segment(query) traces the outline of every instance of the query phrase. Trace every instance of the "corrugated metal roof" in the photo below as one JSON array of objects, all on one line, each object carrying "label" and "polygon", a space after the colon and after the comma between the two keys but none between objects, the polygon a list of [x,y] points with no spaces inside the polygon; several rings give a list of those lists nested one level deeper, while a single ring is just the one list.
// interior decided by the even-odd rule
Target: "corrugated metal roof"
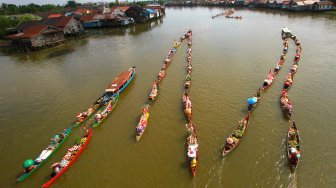
[{"label": "corrugated metal roof", "polygon": [[15,34],[7,36],[5,37],[10,39],[21,38],[30,38],[36,36],[40,34],[45,30],[48,28],[52,28],[54,33],[55,32],[61,31],[63,30],[54,27],[48,26],[41,25],[37,26],[32,26],[29,28],[25,30],[24,31],[23,33]]}]

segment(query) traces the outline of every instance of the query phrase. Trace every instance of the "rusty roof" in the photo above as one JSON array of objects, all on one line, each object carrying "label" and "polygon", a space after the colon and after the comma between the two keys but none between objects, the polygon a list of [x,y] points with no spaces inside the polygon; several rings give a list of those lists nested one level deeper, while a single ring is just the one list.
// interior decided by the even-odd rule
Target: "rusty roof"
[{"label": "rusty roof", "polygon": [[321,1],[319,2],[315,2],[319,5],[334,5],[334,3],[330,1]]},{"label": "rusty roof", "polygon": [[83,22],[88,22],[93,20],[94,15],[92,14],[88,14],[90,15],[84,15],[80,17],[80,20]]},{"label": "rusty roof", "polygon": [[120,10],[124,12],[129,9],[129,6],[115,6],[111,8],[112,11],[116,9]]},{"label": "rusty roof", "polygon": [[32,26],[22,32],[23,33],[14,34],[6,36],[6,38],[12,39],[19,38],[30,38],[39,35],[44,31],[49,28],[50,28],[54,29],[46,33],[58,32],[62,30],[55,27],[42,25],[38,25],[36,26]]},{"label": "rusty roof", "polygon": [[112,81],[111,82],[106,89],[105,92],[113,92],[117,90],[125,83],[130,79],[132,72],[136,69],[133,67],[129,69],[130,70],[125,71],[120,74]]},{"label": "rusty roof", "polygon": [[59,14],[51,14],[46,17],[48,18],[52,18],[61,17],[63,15]]}]

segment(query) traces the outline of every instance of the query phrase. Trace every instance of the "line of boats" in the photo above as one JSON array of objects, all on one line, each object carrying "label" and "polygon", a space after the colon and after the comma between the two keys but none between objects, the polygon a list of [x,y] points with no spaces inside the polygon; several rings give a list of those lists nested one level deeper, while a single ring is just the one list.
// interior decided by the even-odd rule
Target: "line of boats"
[{"label": "line of boats", "polygon": [[235,9],[231,8],[233,9],[230,9],[221,13],[218,14],[211,17],[213,19],[220,16],[225,16],[227,18],[231,18],[242,19],[242,16],[233,16],[234,12],[235,14]]},{"label": "line of boats", "polygon": [[116,105],[119,99],[119,93],[123,91],[129,84],[135,76],[136,67],[133,66],[129,69],[125,71],[118,75],[115,79],[111,81],[107,88],[105,90],[102,96],[97,99],[88,109],[83,112],[76,114],[76,120],[70,126],[62,131],[62,132],[55,135],[51,138],[51,143],[42,151],[40,155],[33,160],[31,159],[26,160],[23,164],[24,171],[17,180],[19,182],[23,181],[27,178],[47,161],[61,146],[69,136],[73,128],[75,128],[82,125],[85,131],[84,136],[79,140],[71,147],[60,161],[52,165],[52,172],[48,181],[41,186],[44,188],[48,187],[60,176],[69,168],[82,152],[87,145],[91,137],[92,133],[92,129],[97,127],[102,124],[102,123],[112,111]]},{"label": "line of boats", "polygon": [[186,73],[187,73],[186,77],[184,81],[184,90],[182,98],[182,102],[183,110],[185,117],[187,121],[186,127],[187,129],[187,137],[186,141],[187,145],[187,155],[189,166],[190,169],[193,176],[197,175],[196,174],[196,170],[198,165],[199,157],[199,147],[198,143],[197,132],[194,124],[192,121],[192,104],[189,96],[189,92],[191,87],[191,83],[192,63],[191,53],[192,51],[192,32],[193,31],[189,30],[186,35],[186,36],[188,40],[187,55],[186,62]]},{"label": "line of boats", "polygon": [[[91,137],[93,128],[99,127],[112,111],[115,107],[119,99],[119,95],[129,84],[135,75],[136,68],[133,67],[123,72],[111,81],[101,97],[100,97],[83,112],[77,114],[76,119],[71,125],[51,138],[51,143],[34,160],[28,159],[23,163],[24,171],[17,180],[19,182],[23,181],[27,178],[41,166],[57,151],[70,135],[72,129],[82,125],[84,132],[83,137],[75,142],[73,146],[69,148],[63,158],[58,162],[52,165],[52,172],[48,181],[41,186],[44,188],[48,187],[69,168],[83,151],[87,145]],[[174,46],[169,51],[156,78],[153,83],[151,91],[148,97],[148,102],[142,108],[141,116],[138,124],[136,128],[136,141],[139,141],[147,126],[148,122],[150,105],[154,102],[158,95],[159,89],[159,84],[165,76],[167,68],[170,64],[173,56],[183,40],[188,39],[186,74],[187,75],[184,81],[184,91],[182,97],[182,101],[183,111],[187,122],[186,126],[187,130],[187,155],[189,166],[193,176],[195,176],[198,164],[199,156],[197,132],[192,121],[192,104],[189,95],[191,84],[192,61],[191,57],[192,37],[192,32],[190,29],[187,33],[180,37],[178,41],[174,41]],[[282,28],[282,36],[284,48],[279,60],[273,70],[271,69],[265,79],[263,84],[252,97],[247,100],[248,106],[247,113],[238,123],[234,130],[227,138],[222,151],[222,156],[225,156],[235,149],[241,141],[247,130],[251,114],[256,107],[260,100],[261,95],[261,91],[264,91],[272,85],[276,76],[285,60],[288,49],[288,38],[293,39],[297,47],[294,61],[284,83],[280,98],[280,104],[285,117],[291,120],[292,108],[287,92],[291,87],[293,83],[293,77],[298,69],[298,65],[301,55],[302,46],[294,34],[293,36],[288,28]],[[299,162],[300,154],[300,138],[298,130],[293,120],[289,127],[287,135],[287,155],[291,169],[294,171]]]},{"label": "line of boats", "polygon": [[[281,94],[280,99],[280,105],[282,109],[284,115],[290,122],[292,111],[292,106],[287,94],[293,83],[293,75],[297,72],[298,68],[298,63],[301,57],[301,53],[302,49],[299,41],[295,35],[291,34],[291,32],[288,28],[284,27],[282,30],[281,35],[283,42],[284,48],[279,60],[273,70],[271,69],[265,79],[262,85],[253,96],[247,100],[248,105],[248,109],[247,113],[238,123],[238,124],[230,135],[227,137],[226,142],[223,147],[222,154],[223,157],[230,153],[234,148],[236,148],[241,141],[247,130],[250,117],[251,113],[256,107],[260,100],[261,95],[261,91],[264,91],[270,87],[273,83],[276,76],[280,70],[286,58],[286,55],[288,51],[288,39],[292,39],[296,45],[296,53],[294,58],[294,62],[290,69],[290,70],[286,77]],[[299,162],[300,154],[300,138],[298,130],[293,119],[289,126],[286,143],[287,149],[287,156],[289,161],[289,165],[292,171],[294,172]]]},{"label": "line of boats", "polygon": [[152,85],[152,88],[150,92],[148,97],[148,101],[143,106],[141,112],[141,116],[137,126],[136,127],[136,136],[135,134],[136,141],[139,141],[144,133],[148,125],[149,114],[149,110],[151,105],[155,100],[157,97],[159,93],[159,85],[160,83],[164,78],[166,74],[167,69],[170,64],[172,60],[173,55],[176,53],[177,49],[184,38],[184,36],[183,36],[177,41],[174,40],[173,48],[169,50],[167,55],[164,60],[160,70],[157,75]]}]

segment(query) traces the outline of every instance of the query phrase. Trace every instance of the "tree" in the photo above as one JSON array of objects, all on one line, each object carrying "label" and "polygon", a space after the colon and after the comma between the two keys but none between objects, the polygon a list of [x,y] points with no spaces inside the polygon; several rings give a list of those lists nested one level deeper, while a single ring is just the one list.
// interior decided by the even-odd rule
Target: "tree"
[{"label": "tree", "polygon": [[68,0],[65,6],[65,7],[69,7],[74,8],[77,6],[77,2],[76,4],[75,0]]}]

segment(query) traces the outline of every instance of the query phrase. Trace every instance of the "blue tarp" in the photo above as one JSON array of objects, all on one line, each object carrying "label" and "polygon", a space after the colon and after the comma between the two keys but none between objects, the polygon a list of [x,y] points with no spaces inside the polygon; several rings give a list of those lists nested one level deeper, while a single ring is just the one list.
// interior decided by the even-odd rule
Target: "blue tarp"
[{"label": "blue tarp", "polygon": [[147,12],[151,13],[155,13],[155,11],[151,9],[146,9]]}]

